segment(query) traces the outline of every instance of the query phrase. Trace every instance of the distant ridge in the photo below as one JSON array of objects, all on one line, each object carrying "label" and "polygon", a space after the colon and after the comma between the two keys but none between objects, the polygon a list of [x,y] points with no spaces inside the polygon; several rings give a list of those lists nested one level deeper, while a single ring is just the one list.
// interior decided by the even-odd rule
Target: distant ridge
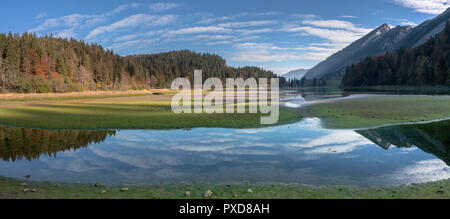
[{"label": "distant ridge", "polygon": [[369,56],[379,55],[391,50],[395,44],[396,44],[406,36],[411,29],[411,27],[401,26],[391,29],[388,24],[383,24],[360,39],[351,44],[342,50],[334,54],[308,71],[305,77],[308,80],[319,79],[325,76],[338,74],[343,72],[347,66],[360,61]]},{"label": "distant ridge", "polygon": [[287,73],[281,76],[289,80],[294,79],[296,79],[301,80],[305,75],[308,71],[308,69],[296,69],[298,70],[294,70]]},{"label": "distant ridge", "polygon": [[347,66],[357,63],[365,59],[366,57],[380,55],[388,52],[392,53],[401,48],[410,49],[424,43],[429,39],[443,30],[445,26],[446,22],[450,20],[450,8],[445,11],[445,12],[431,20],[426,21],[414,28],[407,26],[398,26],[392,29],[388,24],[384,24],[374,30],[365,36],[351,44],[342,50],[334,54],[308,71],[305,77],[307,80],[320,79],[327,76],[339,75],[341,76]]}]

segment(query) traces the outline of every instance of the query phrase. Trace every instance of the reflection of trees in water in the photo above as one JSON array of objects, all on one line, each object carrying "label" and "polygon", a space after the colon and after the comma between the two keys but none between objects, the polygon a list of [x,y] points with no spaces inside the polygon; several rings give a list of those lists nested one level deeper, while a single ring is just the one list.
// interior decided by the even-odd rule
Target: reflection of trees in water
[{"label": "reflection of trees in water", "polygon": [[359,130],[358,133],[370,140],[374,143],[385,149],[389,149],[393,145],[400,147],[410,147],[415,146],[419,148],[423,151],[432,154],[450,165],[450,120],[446,120],[446,121],[423,124],[404,125],[385,127],[368,130]]},{"label": "reflection of trees in water", "polygon": [[24,159],[24,158],[30,161],[39,159],[41,155],[45,154],[49,156],[56,156],[57,152],[62,152],[68,150],[76,150],[82,147],[86,147],[90,144],[103,142],[107,137],[115,135],[116,131],[107,130],[99,131],[73,130],[44,130],[21,128],[0,127],[0,157],[6,161],[13,161]]}]

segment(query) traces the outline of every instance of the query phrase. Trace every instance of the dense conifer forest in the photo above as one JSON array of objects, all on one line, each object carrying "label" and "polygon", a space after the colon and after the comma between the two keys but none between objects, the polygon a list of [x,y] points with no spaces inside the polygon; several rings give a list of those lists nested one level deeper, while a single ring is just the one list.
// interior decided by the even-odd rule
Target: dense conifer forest
[{"label": "dense conifer forest", "polygon": [[113,51],[105,49],[100,45],[87,43],[72,39],[64,39],[51,36],[38,37],[34,34],[27,33],[21,34],[0,34],[0,93],[10,92],[31,93],[66,92],[105,90],[120,90],[158,88],[166,88],[170,86],[173,79],[179,77],[186,77],[193,80],[192,76],[194,69],[202,69],[204,73],[204,78],[211,77],[218,77],[222,79],[240,77],[246,78],[251,77],[257,78],[262,77],[269,78],[276,77],[274,73],[257,67],[244,67],[238,68],[227,66],[226,61],[218,55],[196,53],[188,50],[178,51],[149,55],[136,55],[124,57],[117,55]]}]

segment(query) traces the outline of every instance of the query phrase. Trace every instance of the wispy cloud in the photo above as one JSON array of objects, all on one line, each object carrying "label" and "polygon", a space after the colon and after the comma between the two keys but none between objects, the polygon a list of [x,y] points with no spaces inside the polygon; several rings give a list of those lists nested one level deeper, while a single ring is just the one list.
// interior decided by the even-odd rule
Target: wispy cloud
[{"label": "wispy cloud", "polygon": [[339,17],[342,18],[353,19],[360,18],[358,16],[344,15],[343,15]]},{"label": "wispy cloud", "polygon": [[279,47],[269,43],[240,43],[235,45],[237,51],[231,58],[232,61],[249,62],[262,62],[277,61],[277,62],[289,60],[299,60],[303,57],[301,54],[294,51],[287,51],[290,49]]},{"label": "wispy cloud", "polygon": [[146,14],[136,14],[125,18],[119,21],[109,25],[99,27],[91,31],[86,37],[88,40],[93,38],[98,35],[110,32],[113,32],[123,28],[128,28],[135,27],[141,25],[151,26],[152,25],[164,25],[168,24],[172,22],[176,19],[176,16],[174,15],[154,16]]},{"label": "wispy cloud", "polygon": [[338,20],[324,20],[317,16],[313,15],[294,15],[302,20],[295,23],[287,24],[282,27],[282,31],[293,33],[297,36],[302,37],[316,37],[321,39],[326,42],[314,43],[304,46],[295,48],[295,50],[303,51],[303,59],[310,60],[323,60],[338,51],[342,49],[351,43],[359,39],[374,29],[370,28],[362,27],[350,21]]},{"label": "wispy cloud", "polygon": [[299,33],[305,36],[309,35],[318,37],[332,42],[341,43],[351,43],[365,35],[373,29],[367,28],[358,27],[351,22],[346,21],[336,20],[304,19],[306,20],[301,21],[301,25],[295,24],[287,25],[282,29],[287,32]]},{"label": "wispy cloud", "polygon": [[262,26],[276,24],[276,22],[271,20],[261,20],[257,21],[250,21],[236,22],[222,23],[217,25],[221,27],[232,28],[240,28],[247,27]]},{"label": "wispy cloud", "polygon": [[399,22],[400,22],[399,25],[406,26],[417,26],[418,24],[412,21],[406,20],[408,19],[400,19]]},{"label": "wispy cloud", "polygon": [[[82,14],[72,14],[56,18],[49,18],[45,20],[42,24],[36,27],[32,28],[27,31],[32,32],[39,32],[44,31],[49,32],[55,32],[59,35],[63,37],[68,37],[76,35],[76,31],[85,28],[91,27],[106,21],[108,17],[109,17],[124,11],[125,9],[136,8],[140,4],[134,3],[127,4],[121,5],[114,9],[105,13],[99,14],[90,15]],[[37,14],[36,19],[41,20],[49,15],[46,13],[42,13],[38,15]]]},{"label": "wispy cloud", "polygon": [[40,14],[36,15],[35,19],[39,20],[44,18],[48,16],[49,15],[45,12],[41,12],[43,13],[38,13]]},{"label": "wispy cloud", "polygon": [[149,5],[150,10],[161,12],[159,11],[166,11],[177,7],[180,5],[173,3],[157,3]]},{"label": "wispy cloud", "polygon": [[446,0],[394,0],[395,3],[401,5],[405,7],[414,9],[416,11],[421,13],[432,14],[439,14],[443,12],[448,8],[450,7],[450,1]]},{"label": "wispy cloud", "polygon": [[232,32],[232,30],[228,28],[217,26],[199,26],[197,27],[192,27],[184,28],[176,30],[172,30],[167,32],[167,35],[180,35],[185,34],[185,35],[189,34],[208,33],[228,33]]},{"label": "wispy cloud", "polygon": [[31,32],[36,32],[44,30],[51,28],[62,27],[69,27],[76,28],[81,26],[82,25],[90,25],[101,22],[104,20],[101,16],[84,15],[78,14],[73,14],[65,16],[58,18],[53,18],[45,20],[45,22],[41,25],[36,27],[29,30]]}]

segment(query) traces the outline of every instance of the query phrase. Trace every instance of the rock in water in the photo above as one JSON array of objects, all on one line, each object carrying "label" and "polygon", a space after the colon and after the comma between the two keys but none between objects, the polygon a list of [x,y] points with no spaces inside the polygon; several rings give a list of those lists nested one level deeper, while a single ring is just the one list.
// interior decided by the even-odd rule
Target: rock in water
[{"label": "rock in water", "polygon": [[208,198],[212,196],[213,194],[213,193],[211,190],[207,190],[204,195],[205,198]]}]

